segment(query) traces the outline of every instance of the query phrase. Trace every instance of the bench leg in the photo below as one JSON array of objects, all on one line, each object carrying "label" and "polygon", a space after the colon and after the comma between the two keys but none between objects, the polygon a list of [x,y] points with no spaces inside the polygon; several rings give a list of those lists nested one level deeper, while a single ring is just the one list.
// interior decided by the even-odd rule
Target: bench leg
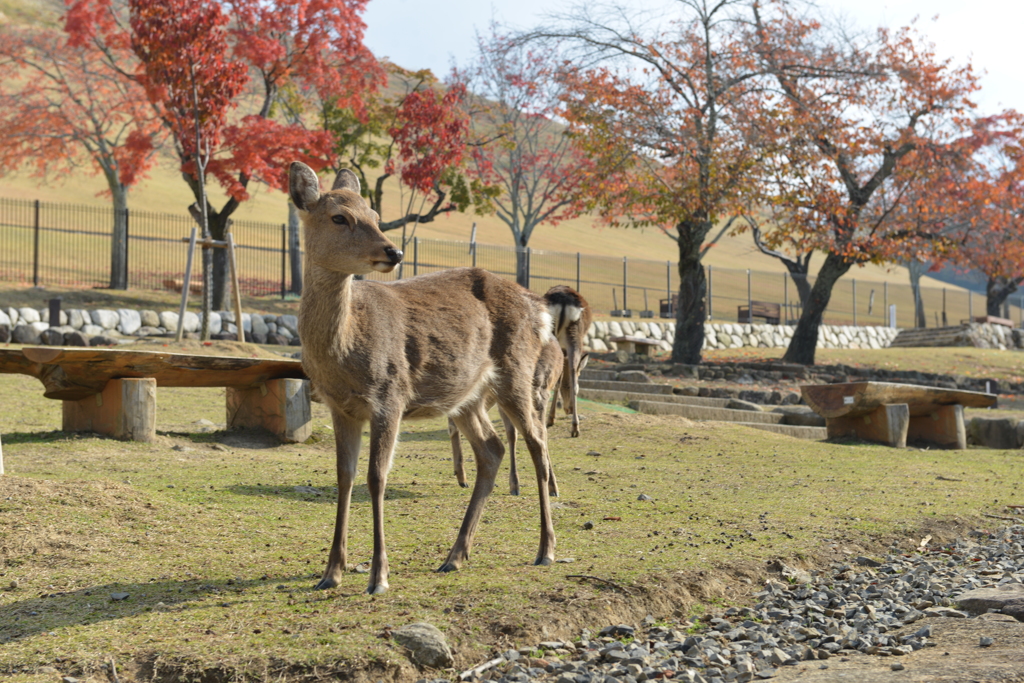
[{"label": "bench leg", "polygon": [[90,431],[123,440],[150,442],[155,441],[156,389],[156,380],[151,378],[110,380],[100,393],[76,401],[68,400],[63,401],[63,431]]},{"label": "bench leg", "polygon": [[935,408],[929,415],[910,417],[908,431],[908,439],[926,441],[937,445],[955,449],[966,449],[966,435],[962,405],[948,405]]},{"label": "bench leg", "polygon": [[909,421],[909,408],[907,404],[882,405],[870,413],[853,417],[827,418],[826,425],[828,438],[847,437],[852,436],[863,440],[886,444],[890,446],[902,448],[906,446]]},{"label": "bench leg", "polygon": [[310,396],[310,385],[308,380],[290,379],[280,379],[269,381],[256,387],[248,388],[228,387],[226,392],[227,428],[263,428],[275,434],[283,441],[292,443],[306,441],[312,434]]}]

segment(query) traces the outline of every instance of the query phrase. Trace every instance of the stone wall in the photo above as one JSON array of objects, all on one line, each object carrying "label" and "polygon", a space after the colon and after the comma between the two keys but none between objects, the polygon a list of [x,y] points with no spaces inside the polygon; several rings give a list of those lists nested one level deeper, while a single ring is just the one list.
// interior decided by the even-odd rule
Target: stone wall
[{"label": "stone wall", "polygon": [[[69,309],[61,311],[60,319],[54,326],[49,322],[49,309],[20,308],[2,307],[0,311],[0,343],[12,341],[17,343],[84,346],[123,343],[139,337],[171,337],[175,335],[179,319],[178,312],[128,309]],[[298,345],[297,317],[293,315],[268,315],[242,313],[242,324],[247,341],[285,345]],[[210,314],[210,329],[213,339],[237,339],[237,328],[234,311],[218,311]],[[201,314],[186,311],[182,325],[186,338],[197,339],[202,322]]]},{"label": "stone wall", "polygon": [[[788,347],[795,328],[789,325],[748,324],[732,323],[711,323],[705,325],[705,349],[760,348],[783,348]],[[632,320],[614,320],[610,321],[596,321],[587,335],[587,345],[596,352],[616,351],[618,346],[609,339],[620,336],[643,336],[661,341],[662,350],[670,350],[674,335],[674,323]],[[818,348],[886,348],[898,333],[898,329],[883,327],[824,326],[820,328]]]}]

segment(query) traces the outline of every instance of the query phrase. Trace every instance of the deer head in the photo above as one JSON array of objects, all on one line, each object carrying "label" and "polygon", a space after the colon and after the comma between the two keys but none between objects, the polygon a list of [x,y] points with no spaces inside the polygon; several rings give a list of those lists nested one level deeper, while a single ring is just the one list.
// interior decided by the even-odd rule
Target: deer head
[{"label": "deer head", "polygon": [[305,229],[305,253],[310,262],[325,269],[346,274],[364,274],[374,271],[385,273],[390,272],[401,262],[404,253],[379,230],[379,215],[369,207],[361,195],[359,180],[352,171],[345,169],[339,172],[331,191],[321,194],[318,176],[311,168],[300,162],[292,162],[289,171],[289,194],[296,207],[300,210]]}]

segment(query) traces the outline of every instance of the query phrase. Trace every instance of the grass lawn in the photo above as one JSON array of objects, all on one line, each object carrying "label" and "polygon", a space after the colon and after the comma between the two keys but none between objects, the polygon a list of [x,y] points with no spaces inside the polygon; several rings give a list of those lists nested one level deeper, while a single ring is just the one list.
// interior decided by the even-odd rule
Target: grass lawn
[{"label": "grass lawn", "polygon": [[[1024,503],[1018,489],[1024,481],[1020,453],[972,448],[966,451],[893,450],[882,446],[807,442],[737,426],[642,415],[585,401],[582,437],[570,440],[564,419],[551,431],[550,448],[562,491],[553,509],[559,563],[547,568],[530,567],[539,538],[534,480],[523,470],[524,496],[511,497],[502,478],[486,507],[471,559],[459,573],[435,575],[453,540],[470,495],[453,481],[446,425],[440,420],[405,423],[389,483],[386,508],[391,590],[378,598],[363,595],[367,576],[352,572],[338,589],[318,593],[311,589],[323,569],[333,524],[333,441],[326,412],[314,403],[315,436],[306,444],[288,445],[248,432],[204,431],[197,421],[224,422],[223,390],[161,389],[158,396],[158,442],[149,445],[59,432],[60,404],[43,398],[35,379],[0,374],[0,425],[8,474],[0,479],[0,671],[12,681],[53,681],[53,672],[105,680],[99,667],[114,658],[124,680],[186,674],[197,679],[315,680],[340,675],[360,680],[414,680],[420,676],[386,634],[390,628],[425,620],[443,629],[456,650],[457,667],[469,668],[497,649],[577,636],[579,629],[642,619],[688,617],[719,605],[747,602],[773,557],[804,566],[855,554],[881,552],[893,542],[910,551],[927,532],[938,542],[968,525],[1002,524],[982,514],[1008,515],[1004,505]],[[370,507],[364,484],[354,493],[350,561],[368,561],[372,545]],[[569,575],[586,575],[612,581],[616,586]]]}]

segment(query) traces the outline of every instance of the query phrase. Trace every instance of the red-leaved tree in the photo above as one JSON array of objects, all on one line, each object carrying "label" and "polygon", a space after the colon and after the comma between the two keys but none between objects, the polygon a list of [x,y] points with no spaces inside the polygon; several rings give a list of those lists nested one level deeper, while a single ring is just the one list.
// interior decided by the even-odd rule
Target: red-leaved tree
[{"label": "red-leaved tree", "polygon": [[[101,46],[130,45],[138,61],[121,69],[145,85],[151,103],[172,135],[184,178],[199,203],[202,199],[197,162],[204,159],[209,173],[229,195],[222,207],[207,207],[206,218],[213,239],[224,239],[232,213],[249,197],[249,183],[260,182],[285,191],[288,164],[296,158],[315,168],[323,168],[331,157],[332,139],[326,130],[305,125],[301,118],[286,123],[275,118],[275,103],[337,99],[355,106],[381,75],[375,60],[361,42],[365,26],[359,17],[367,0],[232,0],[223,4],[209,0],[128,0],[128,22],[123,7],[110,0],[74,0],[67,25],[73,35]],[[226,298],[226,260],[222,250],[215,250],[213,264],[213,307],[224,308]],[[198,112],[203,149],[196,149],[193,113]],[[191,102],[195,86],[196,106]]]},{"label": "red-leaved tree", "polygon": [[103,174],[113,203],[110,285],[114,290],[127,288],[127,199],[130,188],[144,176],[154,161],[154,151],[162,136],[160,123],[150,106],[143,89],[104,59],[132,60],[131,52],[123,45],[112,45],[105,54],[89,43],[75,44],[63,32],[51,28],[8,25],[0,28],[0,174],[25,169],[42,178],[57,177],[83,168]]}]

